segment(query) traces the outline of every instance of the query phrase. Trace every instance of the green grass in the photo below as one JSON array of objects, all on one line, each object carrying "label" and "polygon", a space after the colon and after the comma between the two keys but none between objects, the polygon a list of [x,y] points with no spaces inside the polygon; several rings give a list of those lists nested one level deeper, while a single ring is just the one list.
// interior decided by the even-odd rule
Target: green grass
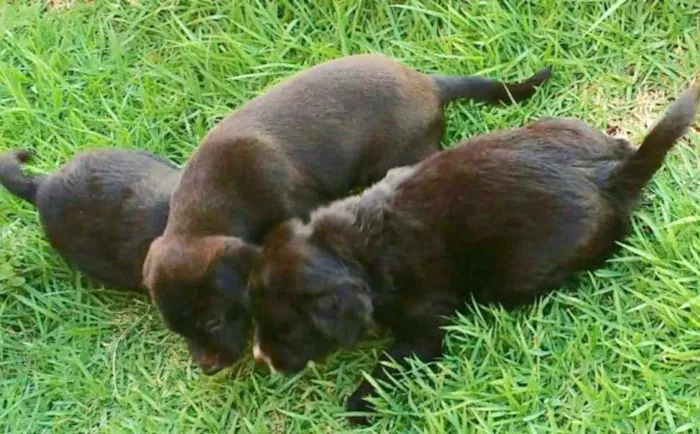
[{"label": "green grass", "polygon": [[[641,1],[541,0],[402,2],[354,1],[249,0],[234,2],[141,0],[140,5],[108,0],[58,9],[0,1],[0,150],[30,146],[39,152],[35,170],[52,171],[79,150],[105,146],[147,149],[182,163],[216,120],[280,79],[323,60],[359,52],[383,52],[421,70],[522,78],[549,63],[555,66],[555,78],[530,101],[518,107],[486,108],[471,104],[451,106],[445,145],[487,130],[515,126],[542,116],[578,117],[604,129],[622,123],[639,140],[645,127],[633,114],[642,95],[658,90],[673,98],[700,70],[700,5],[693,0]],[[558,293],[525,312],[509,314],[495,308],[456,318],[450,329],[445,356],[434,373],[416,363],[376,401],[381,416],[368,432],[700,432],[700,136],[694,132],[673,153],[646,193],[623,251],[603,269],[582,277],[576,287]],[[191,365],[183,343],[165,330],[157,312],[145,298],[90,286],[46,245],[33,208],[0,192],[0,430],[13,433],[56,432],[347,432],[342,403],[382,350],[381,341],[369,341],[355,351],[341,353],[293,378],[273,376],[246,359],[234,368],[209,379]],[[651,110],[655,117],[664,108],[665,99]]]}]

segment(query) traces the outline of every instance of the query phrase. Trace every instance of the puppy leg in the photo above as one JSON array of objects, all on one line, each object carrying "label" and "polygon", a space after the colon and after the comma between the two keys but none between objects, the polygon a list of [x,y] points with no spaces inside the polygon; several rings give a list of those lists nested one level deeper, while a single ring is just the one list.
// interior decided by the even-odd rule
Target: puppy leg
[{"label": "puppy leg", "polygon": [[[381,356],[372,373],[372,377],[377,380],[386,380],[394,369],[384,366],[382,362],[393,360],[402,366],[406,366],[409,357],[414,356],[421,361],[426,363],[434,360],[442,354],[442,345],[445,332],[438,326],[429,332],[424,325],[416,324],[415,330],[421,330],[421,335],[403,336],[398,337],[387,352]],[[371,404],[364,399],[377,393],[374,388],[366,379],[360,385],[348,400],[346,407],[348,411],[357,412],[372,412]],[[351,416],[348,421],[354,425],[368,425],[370,422],[367,416]]]}]

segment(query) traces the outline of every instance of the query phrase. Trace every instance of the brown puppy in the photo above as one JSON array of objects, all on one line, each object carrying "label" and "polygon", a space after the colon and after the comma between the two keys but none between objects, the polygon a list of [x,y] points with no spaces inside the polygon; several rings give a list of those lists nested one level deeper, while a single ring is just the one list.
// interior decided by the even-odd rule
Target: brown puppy
[{"label": "brown puppy", "polygon": [[[401,363],[411,354],[426,362],[441,355],[444,319],[472,298],[481,303],[498,302],[510,307],[520,306],[559,286],[572,273],[600,266],[615,251],[617,241],[627,234],[631,212],[641,190],[661,165],[667,151],[692,122],[700,95],[700,85],[681,95],[636,151],[623,140],[617,140],[574,120],[540,120],[520,129],[501,131],[475,137],[463,145],[435,155],[416,166],[394,169],[380,182],[361,195],[342,200],[312,213],[309,224],[294,219],[278,226],[266,239],[261,257],[251,278],[252,305],[256,329],[255,357],[286,373],[300,371],[309,360],[318,360],[338,348],[355,344],[373,320],[395,332],[395,341],[387,355]],[[368,406],[363,398],[374,391],[369,382],[363,382],[347,403],[350,410],[366,410]],[[372,374],[377,378],[387,378],[380,364]]]},{"label": "brown puppy", "polygon": [[32,176],[23,172],[21,165],[31,159],[30,151],[10,151],[0,156],[0,183],[13,194],[35,205],[50,244],[62,257],[91,278],[108,287],[145,292],[141,277],[143,261],[152,240],[163,233],[167,219],[170,196],[179,178],[180,172],[174,165],[147,152],[105,149],[81,152],[59,171],[50,175]]},{"label": "brown puppy", "polygon": [[164,234],[151,245],[144,267],[144,280],[167,325],[185,338],[206,374],[214,373],[238,359],[243,349],[249,329],[248,301],[244,289],[258,250],[255,246],[274,224],[293,216],[303,217],[313,208],[348,193],[351,189],[380,179],[390,167],[414,163],[436,151],[443,131],[443,106],[454,99],[466,98],[493,103],[523,100],[533,94],[535,88],[549,77],[551,70],[545,69],[524,83],[509,85],[477,77],[426,76],[379,55],[357,55],[327,62],[296,75],[238,109],[213,129],[193,155],[171,200],[171,212]]}]

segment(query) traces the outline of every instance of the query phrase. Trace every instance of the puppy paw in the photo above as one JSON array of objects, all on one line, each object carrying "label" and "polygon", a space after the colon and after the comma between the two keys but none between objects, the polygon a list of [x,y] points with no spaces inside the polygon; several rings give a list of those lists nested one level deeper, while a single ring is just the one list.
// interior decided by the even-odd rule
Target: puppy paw
[{"label": "puppy paw", "polygon": [[371,425],[371,423],[368,417],[362,416],[352,416],[347,418],[350,425],[355,426],[367,426]]},{"label": "puppy paw", "polygon": [[[366,390],[358,390],[351,395],[351,396],[348,400],[346,406],[346,410],[353,412],[360,412],[373,413],[374,409],[371,404],[364,399],[368,394]],[[366,426],[372,424],[368,416],[361,416],[352,416],[348,417],[348,420],[351,425],[361,425]]]}]

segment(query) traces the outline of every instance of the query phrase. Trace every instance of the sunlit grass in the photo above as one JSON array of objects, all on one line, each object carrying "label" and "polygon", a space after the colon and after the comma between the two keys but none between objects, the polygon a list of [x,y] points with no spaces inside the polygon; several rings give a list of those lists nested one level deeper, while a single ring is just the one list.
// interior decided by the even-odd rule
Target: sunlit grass
[{"label": "sunlit grass", "polygon": [[[73,2],[61,8],[0,3],[0,150],[29,147],[37,151],[36,171],[52,171],[79,150],[105,146],[147,149],[182,164],[216,120],[278,80],[326,59],[359,52],[383,52],[423,71],[480,74],[509,79],[523,78],[547,64],[553,64],[556,76],[533,99],[517,107],[487,108],[469,103],[451,106],[445,145],[489,130],[515,126],[543,116],[577,117],[601,128],[622,127],[639,139],[645,128],[632,113],[640,93],[658,90],[673,98],[700,70],[700,5],[691,1],[452,1],[426,2],[253,0],[236,2],[142,0],[138,2]],[[445,357],[434,372],[416,364],[376,399],[380,414],[370,432],[697,432],[700,428],[700,159],[698,133],[691,133],[653,181],[635,218],[634,232],[611,264],[524,312],[509,314],[494,308],[456,318],[449,331]],[[184,345],[166,330],[147,299],[91,286],[47,247],[33,208],[0,192],[0,428],[6,432],[333,432],[350,431],[342,415],[344,400],[382,350],[381,341],[372,341],[292,378],[272,376],[246,359],[233,369],[212,378],[202,376],[190,362]]]}]

